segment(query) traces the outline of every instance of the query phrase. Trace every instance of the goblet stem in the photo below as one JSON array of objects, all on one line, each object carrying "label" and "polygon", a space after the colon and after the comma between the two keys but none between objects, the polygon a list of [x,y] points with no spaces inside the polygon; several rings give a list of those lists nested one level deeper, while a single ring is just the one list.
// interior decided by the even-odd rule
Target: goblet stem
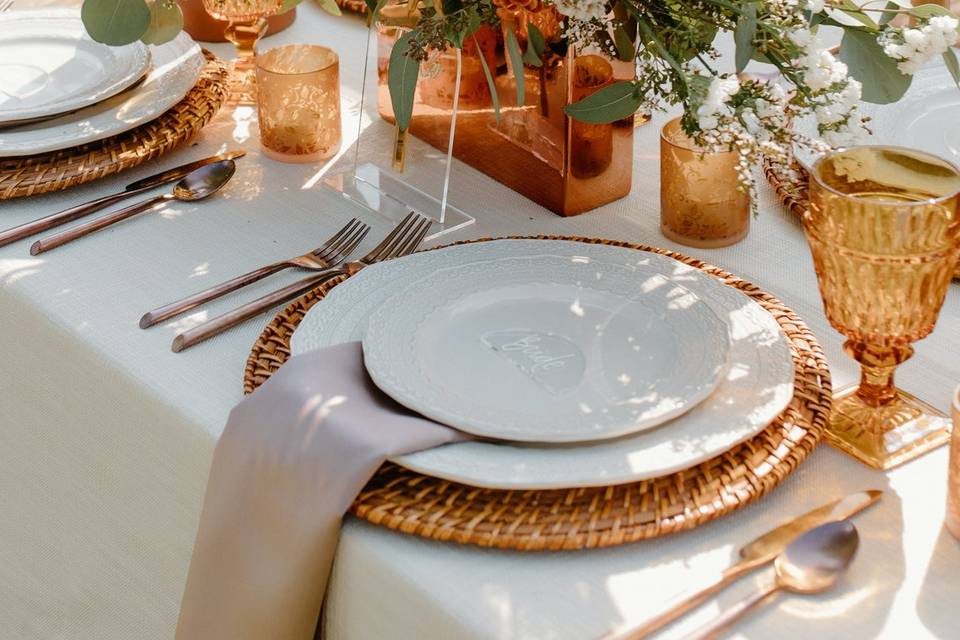
[{"label": "goblet stem", "polygon": [[897,366],[911,357],[915,350],[909,345],[890,347],[878,347],[874,345],[848,340],[844,346],[845,351],[861,364],[861,379],[856,394],[866,405],[873,407],[881,407],[889,404],[897,398],[897,390],[894,384],[894,374]]},{"label": "goblet stem", "polygon": [[237,54],[233,69],[231,93],[232,100],[248,104],[255,103],[256,95],[255,72],[255,47],[260,38],[266,33],[268,24],[265,16],[243,21],[231,21],[224,33],[225,37],[236,46]]}]

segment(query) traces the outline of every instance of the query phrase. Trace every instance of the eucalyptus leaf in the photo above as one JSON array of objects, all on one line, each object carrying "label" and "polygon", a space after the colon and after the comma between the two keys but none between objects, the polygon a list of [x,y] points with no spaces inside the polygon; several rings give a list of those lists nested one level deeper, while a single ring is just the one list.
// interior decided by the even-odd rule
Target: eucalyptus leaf
[{"label": "eucalyptus leaf", "polygon": [[82,21],[90,37],[96,41],[113,46],[122,46],[139,40],[149,28],[151,20],[151,11],[144,0],[84,0],[81,10]]},{"label": "eucalyptus leaf", "polygon": [[607,124],[630,116],[639,108],[643,100],[632,81],[620,81],[603,88],[576,103],[566,106],[565,111],[567,115],[579,121],[595,124]]},{"label": "eucalyptus leaf", "polygon": [[844,34],[840,48],[839,57],[848,67],[850,75],[862,83],[862,97],[865,101],[878,104],[887,104],[897,101],[909,88],[912,77],[901,73],[895,60],[886,55],[873,34],[848,28]]},{"label": "eucalyptus leaf", "polygon": [[531,66],[538,67],[542,67],[542,56],[546,47],[546,42],[543,33],[532,23],[527,23],[528,35],[528,45],[526,50],[523,55],[523,61]]},{"label": "eucalyptus leaf", "polygon": [[623,25],[618,25],[614,31],[614,40],[618,58],[623,61],[632,61],[636,53],[634,41],[629,35]]},{"label": "eucalyptus leaf", "polygon": [[511,26],[507,28],[507,48],[516,84],[517,106],[523,106],[525,102],[525,89],[524,66],[518,42]]},{"label": "eucalyptus leaf", "polygon": [[924,5],[914,6],[909,10],[911,14],[921,19],[947,15],[954,15],[945,7],[933,4],[922,4]]},{"label": "eucalyptus leaf", "polygon": [[[336,16],[343,15],[335,0],[317,0],[317,4],[319,4],[321,8],[329,14]],[[279,12],[282,13],[296,6],[302,0],[284,0],[284,8]]]},{"label": "eucalyptus leaf", "polygon": [[418,31],[414,30],[402,35],[395,43],[390,55],[388,71],[388,86],[397,126],[402,130],[406,130],[409,126],[412,115],[415,94],[420,68],[420,61],[408,55],[411,41],[418,36]]},{"label": "eucalyptus leaf", "polygon": [[737,73],[743,71],[753,56],[754,52],[754,41],[757,31],[757,18],[756,5],[751,3],[744,6],[743,11],[735,26],[734,37],[736,47],[735,60]]},{"label": "eucalyptus leaf", "polygon": [[499,98],[493,77],[490,70],[484,54],[478,42],[474,37],[474,42],[479,53],[479,57],[481,64],[488,86],[491,95],[492,103],[497,123],[500,124],[500,105]]},{"label": "eucalyptus leaf", "polygon": [[957,85],[960,86],[960,63],[957,58],[955,51],[951,48],[946,50],[942,55],[946,66]]},{"label": "eucalyptus leaf", "polygon": [[285,13],[293,8],[303,0],[282,0],[280,8],[278,13]]},{"label": "eucalyptus leaf", "polygon": [[183,16],[178,3],[174,0],[155,0],[150,7],[150,24],[147,30],[139,39],[144,43],[150,45],[158,45],[170,41],[178,35],[183,27]]},{"label": "eucalyptus leaf", "polygon": [[898,14],[897,12],[898,6],[896,2],[888,2],[885,7],[884,11],[878,21],[878,25],[884,26],[891,22]]}]

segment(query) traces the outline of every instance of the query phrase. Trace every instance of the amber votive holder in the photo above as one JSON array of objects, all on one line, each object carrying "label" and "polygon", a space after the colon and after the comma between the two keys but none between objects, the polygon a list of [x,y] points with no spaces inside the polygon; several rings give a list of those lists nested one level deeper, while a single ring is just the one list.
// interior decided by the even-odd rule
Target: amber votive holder
[{"label": "amber votive holder", "polygon": [[948,478],[948,499],[946,517],[946,527],[956,538],[960,539],[960,386],[958,386],[954,394],[952,405],[952,416],[953,426],[950,446]]},{"label": "amber votive holder", "polygon": [[660,141],[660,180],[661,231],[669,239],[684,245],[701,248],[717,248],[731,245],[743,239],[749,231],[750,215],[750,202],[748,194],[742,190],[736,167],[739,160],[737,151],[713,152],[702,149],[683,131],[679,117],[663,125]]},{"label": "amber votive holder", "polygon": [[262,150],[266,156],[283,162],[306,163],[325,160],[336,154],[341,144],[341,131],[339,62],[337,54],[328,48],[316,45],[285,45],[257,52],[258,115]]}]

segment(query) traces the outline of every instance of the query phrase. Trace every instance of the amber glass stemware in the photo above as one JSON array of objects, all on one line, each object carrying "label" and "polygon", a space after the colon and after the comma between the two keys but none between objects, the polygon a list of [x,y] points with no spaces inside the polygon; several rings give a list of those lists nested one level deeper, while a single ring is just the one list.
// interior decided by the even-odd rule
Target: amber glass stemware
[{"label": "amber glass stemware", "polygon": [[894,370],[914,353],[912,344],[928,335],[933,329],[960,253],[960,221],[958,217],[960,170],[936,156],[901,148],[873,146],[852,148],[827,155],[814,166],[810,187],[810,207],[802,221],[812,253],[826,315],[832,326],[846,336],[845,352],[861,364],[860,383],[837,391],[826,436],[832,444],[873,467],[886,469],[907,461],[949,441],[950,426],[946,415],[894,385]]},{"label": "amber glass stemware", "polygon": [[231,99],[253,105],[256,96],[255,73],[255,49],[257,42],[267,31],[267,18],[280,10],[283,0],[203,0],[204,7],[209,14],[216,19],[229,22],[223,35],[238,48],[231,81]]}]

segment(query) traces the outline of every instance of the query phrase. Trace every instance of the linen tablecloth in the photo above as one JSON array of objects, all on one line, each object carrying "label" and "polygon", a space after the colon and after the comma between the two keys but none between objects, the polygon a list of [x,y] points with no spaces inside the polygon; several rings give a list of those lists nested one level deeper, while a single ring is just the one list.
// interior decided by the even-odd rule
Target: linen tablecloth
[{"label": "linen tablecloth", "polygon": [[[267,262],[303,252],[319,244],[355,213],[319,186],[323,173],[345,169],[355,132],[366,30],[359,17],[333,18],[307,3],[292,28],[271,39],[280,42],[323,42],[340,52],[345,109],[343,158],[331,166],[281,164],[260,157],[252,113],[223,113],[194,143],[140,168],[66,192],[0,203],[0,225],[11,226],[118,189],[138,177],[233,146],[248,149],[232,184],[219,197],[203,203],[171,205],[37,258],[28,256],[28,240],[0,250],[0,639],[172,638],[213,447],[231,407],[241,399],[241,378],[246,356],[268,317],[241,326],[183,354],[168,350],[176,331],[299,276],[284,275],[154,330],[141,331],[136,324],[143,311]],[[568,553],[510,553],[424,541],[347,519],[325,608],[327,638],[588,638],[615,624],[648,616],[675,592],[694,586],[728,564],[740,543],[832,497],[864,488],[886,489],[883,502],[857,518],[863,545],[848,577],[834,593],[814,598],[783,597],[737,626],[735,638],[953,638],[960,632],[960,545],[942,529],[947,466],[945,448],[889,474],[873,471],[823,445],[771,495],[729,517],[686,533],[611,549]],[[474,214],[478,221],[449,240],[515,234],[557,234],[606,237],[681,249],[749,279],[782,299],[808,322],[824,345],[837,385],[855,380],[857,370],[824,318],[809,253],[797,220],[761,187],[761,213],[746,240],[731,248],[711,251],[683,249],[664,239],[658,229],[658,119],[637,131],[632,195],[575,219],[557,217],[460,162],[454,166],[451,202]],[[937,329],[900,370],[899,383],[944,410],[960,377],[960,287],[952,284]],[[757,576],[743,581],[664,637],[677,637],[750,589]],[[361,154],[388,158],[391,130],[376,120],[365,127]],[[391,225],[367,214],[371,242]],[[414,174],[426,188],[438,189],[440,172]],[[437,153],[415,143],[410,158]],[[220,55],[231,56],[229,45],[214,45]]]}]

